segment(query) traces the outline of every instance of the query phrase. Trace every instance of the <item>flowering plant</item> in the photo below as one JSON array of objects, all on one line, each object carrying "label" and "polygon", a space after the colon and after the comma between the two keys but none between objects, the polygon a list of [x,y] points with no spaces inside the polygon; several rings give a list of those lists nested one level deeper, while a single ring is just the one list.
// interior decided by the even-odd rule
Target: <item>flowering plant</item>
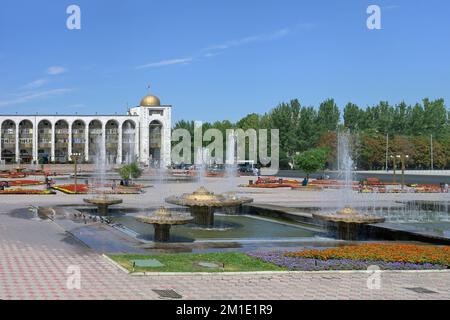
[{"label": "flowering plant", "polygon": [[379,266],[381,270],[440,270],[445,269],[448,267],[439,264],[425,263],[393,262],[388,262],[379,260],[369,261],[365,260],[343,259],[334,259],[324,260],[312,258],[304,258],[290,255],[285,252],[255,252],[253,253],[248,253],[249,256],[256,258],[268,263],[271,263],[289,270],[314,271],[335,270],[366,270],[370,266],[375,265]]},{"label": "flowering plant", "polygon": [[35,180],[14,180],[8,182],[10,186],[27,186],[40,185],[44,184],[44,182]]},{"label": "flowering plant", "polygon": [[67,194],[76,194],[74,193],[82,194],[86,194],[89,192],[89,188],[88,185],[84,184],[77,184],[76,188],[74,184],[67,184],[69,185],[53,186],[52,189],[60,191]]},{"label": "flowering plant", "polygon": [[95,188],[101,188],[109,187],[112,185],[101,184],[95,185],[77,184],[76,189],[74,184],[69,184],[67,185],[53,186],[52,189],[60,191],[67,194],[86,194],[90,193],[109,194],[136,194],[140,192],[141,188],[140,187],[130,186],[131,187],[118,186],[114,191],[112,188],[109,190],[95,190]]},{"label": "flowering plant", "polygon": [[289,257],[310,258],[322,260],[344,259],[370,261],[398,262],[407,263],[426,264],[424,263],[438,264],[446,266],[450,266],[450,246],[433,246],[404,244],[363,244],[363,245],[339,247],[322,250],[315,249],[284,254]]},{"label": "flowering plant", "polygon": [[20,189],[12,189],[0,190],[0,195],[4,194],[13,195],[48,195],[55,194],[55,192],[50,190],[40,189],[41,190],[33,189],[22,189],[18,188]]}]

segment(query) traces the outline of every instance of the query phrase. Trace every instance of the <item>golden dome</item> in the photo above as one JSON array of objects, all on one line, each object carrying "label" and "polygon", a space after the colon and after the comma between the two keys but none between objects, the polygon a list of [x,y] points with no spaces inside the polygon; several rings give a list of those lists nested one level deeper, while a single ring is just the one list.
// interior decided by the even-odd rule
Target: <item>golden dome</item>
[{"label": "golden dome", "polygon": [[141,106],[160,106],[161,104],[160,99],[157,97],[153,95],[147,95],[141,100],[140,105]]}]

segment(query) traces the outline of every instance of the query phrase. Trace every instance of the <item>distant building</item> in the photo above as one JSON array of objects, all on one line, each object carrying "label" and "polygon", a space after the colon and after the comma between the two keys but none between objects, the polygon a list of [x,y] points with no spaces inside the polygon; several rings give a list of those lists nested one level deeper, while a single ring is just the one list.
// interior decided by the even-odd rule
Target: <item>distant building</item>
[{"label": "distant building", "polygon": [[100,159],[105,159],[108,164],[121,164],[136,160],[142,163],[158,166],[170,164],[171,140],[171,105],[161,105],[159,98],[150,94],[142,99],[139,106],[130,109],[126,115],[0,115],[1,131],[0,129],[1,159],[8,163],[66,163],[70,161],[72,153],[78,154],[87,162],[94,162]]}]

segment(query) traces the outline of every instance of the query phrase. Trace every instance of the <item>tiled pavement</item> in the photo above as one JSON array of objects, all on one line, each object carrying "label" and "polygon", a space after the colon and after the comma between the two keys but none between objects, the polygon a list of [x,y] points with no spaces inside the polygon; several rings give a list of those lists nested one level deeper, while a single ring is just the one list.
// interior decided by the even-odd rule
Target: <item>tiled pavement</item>
[{"label": "tiled pavement", "polygon": [[[200,275],[172,275],[132,276],[125,273],[98,254],[93,252],[69,237],[51,221],[36,221],[14,218],[0,213],[0,299],[160,299],[151,289],[173,289],[185,299],[362,299],[450,299],[450,272],[424,272],[420,273],[402,272],[386,272],[381,274],[381,289],[369,290],[366,285],[368,273],[340,273],[336,272],[318,273],[227,274]],[[79,266],[81,273],[81,290],[69,290],[66,285],[69,266]],[[436,293],[418,293],[406,288],[425,288]]]}]

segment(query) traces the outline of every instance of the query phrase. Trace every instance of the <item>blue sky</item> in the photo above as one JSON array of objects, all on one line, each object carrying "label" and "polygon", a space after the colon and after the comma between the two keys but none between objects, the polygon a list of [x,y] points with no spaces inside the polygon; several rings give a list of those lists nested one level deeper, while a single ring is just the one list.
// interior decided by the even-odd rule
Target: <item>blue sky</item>
[{"label": "blue sky", "polygon": [[[152,84],[152,92],[160,97],[163,104],[173,104],[174,121],[182,119],[211,121],[222,119],[236,120],[252,112],[264,113],[283,101],[298,98],[303,105],[317,105],[325,99],[333,96],[342,108],[349,100],[363,107],[382,101],[415,103],[425,97],[450,99],[450,3],[446,0],[412,1],[403,0],[383,1],[349,0],[345,1],[259,0],[146,0],[111,1],[101,0],[2,0],[0,6],[0,113],[53,114],[125,113],[127,104],[134,107],[147,92],[147,84]],[[375,3],[382,8],[382,30],[368,30],[366,26],[366,7]],[[81,6],[82,30],[66,29],[66,9],[71,3]]]}]

